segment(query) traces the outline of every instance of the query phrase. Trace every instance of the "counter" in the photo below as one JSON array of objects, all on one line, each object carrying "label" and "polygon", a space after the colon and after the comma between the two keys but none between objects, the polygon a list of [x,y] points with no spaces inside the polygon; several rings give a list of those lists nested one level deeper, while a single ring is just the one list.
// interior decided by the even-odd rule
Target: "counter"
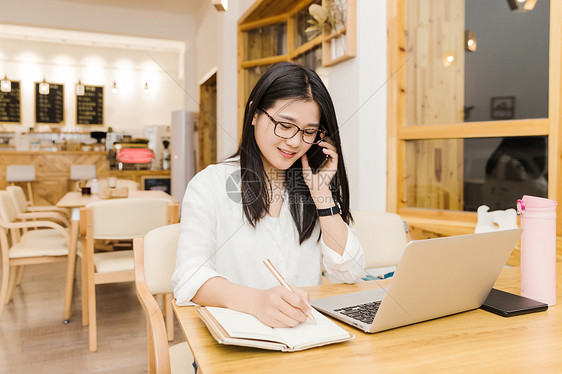
[{"label": "counter", "polygon": [[6,165],[35,165],[37,181],[33,183],[34,203],[38,205],[54,205],[74,185],[70,180],[70,167],[74,164],[96,164],[96,173],[98,178],[114,177],[134,180],[140,184],[142,177],[151,176],[170,176],[170,170],[110,170],[106,152],[84,151],[61,151],[57,152],[47,151],[0,151],[0,189],[5,189],[7,184],[6,179]]}]

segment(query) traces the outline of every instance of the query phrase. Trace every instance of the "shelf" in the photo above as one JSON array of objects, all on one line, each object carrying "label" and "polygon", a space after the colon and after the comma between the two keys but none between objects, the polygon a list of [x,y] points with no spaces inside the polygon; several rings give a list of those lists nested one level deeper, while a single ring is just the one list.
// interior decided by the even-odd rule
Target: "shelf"
[{"label": "shelf", "polygon": [[326,26],[324,30],[322,44],[322,58],[323,66],[329,67],[350,59],[356,56],[356,0],[339,0],[346,3],[346,16],[345,25],[336,32],[331,32]]}]

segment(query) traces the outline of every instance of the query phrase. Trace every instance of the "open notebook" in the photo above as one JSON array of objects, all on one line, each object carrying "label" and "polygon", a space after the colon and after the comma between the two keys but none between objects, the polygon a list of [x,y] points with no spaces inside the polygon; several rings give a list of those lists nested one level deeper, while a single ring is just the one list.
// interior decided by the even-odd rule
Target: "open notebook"
[{"label": "open notebook", "polygon": [[293,328],[273,328],[264,324],[252,315],[223,308],[211,307],[197,307],[197,312],[215,339],[222,344],[244,346],[265,349],[291,352],[349,340],[355,337],[315,310],[311,311],[318,324],[315,324],[308,320]]}]

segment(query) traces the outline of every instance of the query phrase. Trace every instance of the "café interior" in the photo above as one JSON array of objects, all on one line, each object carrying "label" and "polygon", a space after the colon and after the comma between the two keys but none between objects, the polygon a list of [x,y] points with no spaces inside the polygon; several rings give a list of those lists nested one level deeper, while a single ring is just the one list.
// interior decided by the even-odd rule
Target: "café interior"
[{"label": "caf\u00e9 interior", "polygon": [[[230,0],[19,0],[0,4],[0,216],[2,265],[0,269],[0,373],[134,373],[179,371],[193,372],[192,362],[198,362],[200,372],[276,371],[276,367],[238,365],[237,358],[224,358],[224,366],[212,366],[226,354],[206,355],[175,317],[171,290],[145,305],[138,284],[136,244],[152,229],[180,222],[183,194],[191,177],[209,165],[223,161],[237,150],[246,99],[262,73],[277,62],[290,61],[310,67],[318,73],[334,100],[350,186],[351,212],[357,212],[357,231],[366,251],[373,226],[384,226],[374,214],[398,215],[406,228],[405,241],[471,234],[485,219],[491,231],[501,229],[504,211],[513,226],[522,227],[522,217],[513,213],[524,194],[557,201],[562,199],[562,34],[562,3],[557,0]],[[397,267],[403,247],[382,262],[373,247],[371,268]],[[161,316],[155,323],[165,335],[164,369],[157,371],[161,354],[149,313]],[[524,249],[518,242],[505,264],[516,272],[522,265]],[[142,234],[129,230],[146,211],[158,212]],[[447,369],[452,362],[434,358],[423,367],[428,373]],[[552,262],[562,260],[562,236],[552,236]],[[283,358],[278,372],[308,370],[294,362],[285,366]],[[112,202],[114,211],[97,211],[93,203]],[[257,357],[264,365],[271,357],[249,350],[247,360]],[[23,251],[36,244],[60,252]],[[399,350],[400,342],[387,341],[378,347]],[[548,361],[553,373],[562,369],[562,360]],[[552,324],[559,329],[562,315],[549,314]],[[54,229],[64,240],[53,240],[45,231]],[[512,365],[517,365],[518,350],[510,351]],[[381,369],[396,372],[400,366],[381,365]],[[106,232],[91,227],[105,220]],[[562,233],[562,221],[557,220],[553,231]],[[112,270],[103,274],[104,260]],[[48,221],[47,228],[35,224]]]}]

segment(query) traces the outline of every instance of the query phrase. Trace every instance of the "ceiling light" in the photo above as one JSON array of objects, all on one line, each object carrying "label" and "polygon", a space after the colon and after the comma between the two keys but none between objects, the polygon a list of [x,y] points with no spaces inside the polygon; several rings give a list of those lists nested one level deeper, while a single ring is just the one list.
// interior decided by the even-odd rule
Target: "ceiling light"
[{"label": "ceiling light", "polygon": [[9,80],[8,79],[6,75],[0,82],[0,91],[3,92],[11,92],[11,81]]},{"label": "ceiling light", "polygon": [[43,95],[48,95],[50,91],[49,85],[50,84],[46,82],[44,78],[43,80],[40,84],[39,82],[39,93]]},{"label": "ceiling light", "polygon": [[443,59],[443,64],[445,67],[449,67],[450,66],[454,63],[455,59],[454,53],[451,51],[447,51]]},{"label": "ceiling light", "polygon": [[76,95],[79,96],[84,96],[85,94],[85,86],[81,83],[80,79],[77,84],[75,86]]},{"label": "ceiling light", "polygon": [[477,44],[475,34],[474,32],[470,30],[466,30],[465,33],[465,50],[469,52],[475,52],[477,48]]},{"label": "ceiling light", "polygon": [[517,11],[521,12],[528,11],[534,9],[537,0],[507,0],[508,4],[508,5],[512,11]]}]

